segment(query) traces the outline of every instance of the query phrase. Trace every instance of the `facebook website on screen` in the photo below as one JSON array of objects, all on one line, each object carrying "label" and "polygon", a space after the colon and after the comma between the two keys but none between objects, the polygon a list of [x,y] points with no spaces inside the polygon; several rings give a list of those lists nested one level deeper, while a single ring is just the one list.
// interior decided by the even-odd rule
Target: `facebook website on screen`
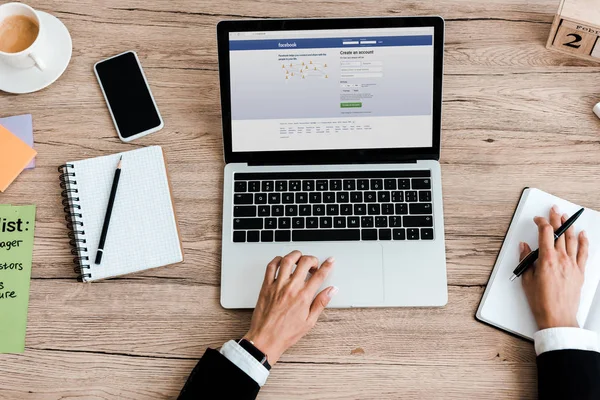
[{"label": "facebook website on screen", "polygon": [[433,27],[395,28],[295,31],[243,32],[229,33],[232,125],[232,144],[234,152],[304,150],[432,147],[432,122],[434,64]]}]

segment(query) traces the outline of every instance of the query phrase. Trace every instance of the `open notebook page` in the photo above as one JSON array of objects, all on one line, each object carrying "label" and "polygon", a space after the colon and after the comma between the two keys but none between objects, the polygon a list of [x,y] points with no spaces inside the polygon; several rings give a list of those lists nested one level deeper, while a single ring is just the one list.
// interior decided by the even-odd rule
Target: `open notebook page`
[{"label": "open notebook page", "polygon": [[594,300],[588,314],[587,319],[583,328],[597,332],[600,336],[600,286],[596,292]]},{"label": "open notebook page", "polygon": [[[520,277],[511,283],[510,278],[519,261],[519,242],[523,241],[528,243],[532,249],[538,249],[538,231],[533,219],[536,215],[548,217],[550,209],[553,205],[557,205],[561,212],[571,215],[582,207],[536,189],[526,189],[521,200],[498,258],[477,315],[479,319],[521,336],[532,338],[534,333],[538,330],[525,295]],[[598,254],[600,239],[600,214],[587,208],[574,226],[577,233],[585,229],[590,242],[589,256],[578,316],[579,325],[584,325],[600,280],[600,258]]]},{"label": "open notebook page", "polygon": [[[118,154],[72,162],[79,197],[87,247],[92,277],[86,280],[96,280],[180,262],[183,258],[162,150],[158,145]],[[122,169],[103,254],[101,265],[95,265],[93,261],[96,254],[116,167],[121,155],[123,155]]]}]

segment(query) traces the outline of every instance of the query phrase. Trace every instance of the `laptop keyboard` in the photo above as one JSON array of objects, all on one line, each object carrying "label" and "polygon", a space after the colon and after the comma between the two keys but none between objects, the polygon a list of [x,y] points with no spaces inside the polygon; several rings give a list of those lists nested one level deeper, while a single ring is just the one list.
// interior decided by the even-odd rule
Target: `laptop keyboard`
[{"label": "laptop keyboard", "polygon": [[364,171],[265,173],[234,173],[233,242],[300,242],[323,241],[377,241],[434,240],[434,234],[431,183],[431,175],[429,170],[410,171]]}]

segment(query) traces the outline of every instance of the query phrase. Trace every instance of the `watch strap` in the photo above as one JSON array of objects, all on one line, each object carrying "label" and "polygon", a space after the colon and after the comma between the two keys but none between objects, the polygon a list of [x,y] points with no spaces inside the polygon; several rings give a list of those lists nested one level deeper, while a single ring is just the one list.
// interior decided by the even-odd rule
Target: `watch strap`
[{"label": "watch strap", "polygon": [[239,345],[264,366],[268,370],[270,371],[271,367],[268,361],[268,356],[257,348],[252,342],[243,338],[236,341]]}]

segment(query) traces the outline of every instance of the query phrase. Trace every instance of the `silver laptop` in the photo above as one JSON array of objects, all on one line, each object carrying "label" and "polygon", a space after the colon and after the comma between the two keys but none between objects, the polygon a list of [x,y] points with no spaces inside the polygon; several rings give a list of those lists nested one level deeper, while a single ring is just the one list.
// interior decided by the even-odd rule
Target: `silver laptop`
[{"label": "silver laptop", "polygon": [[221,303],[224,308],[251,308],[255,306],[267,264],[274,256],[286,254],[296,249],[324,260],[331,255],[336,258],[336,267],[323,286],[336,285],[340,290],[329,307],[444,306],[447,302],[447,292],[441,174],[439,161],[443,62],[444,20],[438,17],[223,21],[217,26],[225,160],[222,247]]}]

